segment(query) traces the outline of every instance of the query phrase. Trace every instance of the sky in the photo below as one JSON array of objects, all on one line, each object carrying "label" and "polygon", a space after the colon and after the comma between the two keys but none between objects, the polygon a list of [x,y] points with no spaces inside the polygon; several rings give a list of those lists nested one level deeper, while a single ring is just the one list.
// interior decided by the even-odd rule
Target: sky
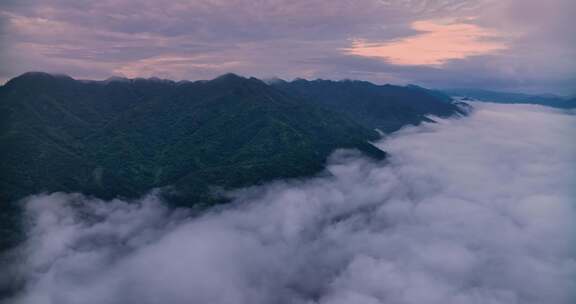
[{"label": "sky", "polygon": [[103,0],[99,1],[69,0],[1,0],[0,5],[0,81],[5,81],[26,71],[42,71],[65,74],[82,79],[105,79],[111,76],[133,77],[157,77],[178,80],[208,79],[229,72],[262,78],[359,79],[377,83],[414,84],[436,88],[461,88],[466,87],[534,93],[576,94],[576,36],[573,32],[573,16],[576,11],[576,2],[572,0],[246,0]]},{"label": "sky", "polygon": [[204,303],[219,304],[371,304],[386,303],[409,304],[573,304],[576,298],[576,209],[574,202],[576,187],[576,145],[573,140],[576,114],[534,105],[513,105],[476,103],[470,116],[407,127],[376,143],[390,155],[387,163],[370,161],[351,151],[338,151],[330,158],[326,174],[310,178],[280,181],[237,191],[231,204],[196,215],[167,208],[154,193],[134,202],[115,200],[106,202],[76,194],[40,194],[29,197],[26,202],[27,241],[11,255],[16,259],[0,272],[0,284],[21,278],[24,288],[7,303],[110,304]]}]

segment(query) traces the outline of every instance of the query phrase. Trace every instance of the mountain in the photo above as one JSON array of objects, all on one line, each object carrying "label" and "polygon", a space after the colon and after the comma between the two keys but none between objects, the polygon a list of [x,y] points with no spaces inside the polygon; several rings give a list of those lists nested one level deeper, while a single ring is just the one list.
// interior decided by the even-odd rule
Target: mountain
[{"label": "mountain", "polygon": [[33,72],[18,76],[0,87],[0,198],[3,205],[0,214],[0,248],[6,248],[17,237],[14,231],[19,211],[18,198],[41,192],[78,192],[102,198],[137,197],[158,187],[167,201],[180,206],[200,207],[224,201],[214,191],[257,184],[274,179],[305,176],[321,171],[329,154],[339,148],[352,148],[376,159],[385,159],[386,153],[369,143],[380,137],[375,128],[389,133],[405,125],[431,120],[426,115],[446,116],[461,113],[455,106],[421,88],[378,86],[366,82],[350,81],[339,82],[298,80],[291,82],[275,81],[269,85],[258,79],[227,74],[209,81],[177,82],[167,80],[111,78],[105,81],[84,81],[61,75]]},{"label": "mountain", "polygon": [[369,82],[348,80],[344,81],[318,80],[311,81],[300,79],[291,82],[281,81],[275,81],[270,84],[285,93],[340,113],[356,121],[366,127],[372,129],[376,128],[386,133],[395,131],[408,124],[416,125],[424,121],[433,121],[429,116],[447,117],[452,115],[465,114],[462,110],[451,102],[451,98],[443,94],[415,86],[376,85]]},{"label": "mountain", "polygon": [[403,87],[388,85],[380,86],[361,81],[296,80],[291,82],[276,80],[267,84],[260,80],[227,74],[209,81],[179,82],[157,79],[134,79],[114,78],[104,81],[81,81],[64,75],[30,72],[17,77],[0,87],[0,143],[3,148],[0,154],[0,200],[11,201],[32,193],[60,191],[78,191],[104,198],[119,196],[134,197],[158,187],[171,186],[175,197],[181,197],[187,203],[209,200],[211,185],[232,188],[254,184],[276,178],[304,176],[320,171],[327,156],[337,148],[355,148],[375,158],[384,158],[385,153],[367,142],[378,138],[375,128],[391,133],[404,125],[430,121],[428,115],[447,116],[461,113],[458,107],[448,102],[446,97],[416,86]]},{"label": "mountain", "polygon": [[480,101],[486,101],[498,103],[529,104],[534,104],[565,109],[576,108],[576,99],[571,99],[549,94],[543,95],[536,95],[517,93],[504,92],[476,89],[447,89],[442,91],[450,96],[461,97],[468,99],[472,99]]},{"label": "mountain", "polygon": [[320,171],[327,156],[336,148],[355,148],[373,157],[383,158],[386,154],[367,142],[378,138],[377,133],[335,113],[290,97],[254,78],[244,78],[230,73],[210,81],[182,82],[162,81],[151,79],[119,79],[100,82],[78,81],[66,76],[57,76],[41,73],[27,73],[9,81],[0,91],[2,125],[0,131],[0,143],[3,147],[0,157],[0,192],[3,200],[13,200],[28,194],[44,191],[78,191],[106,198],[117,196],[135,197],[157,187],[172,186],[175,199],[182,198],[184,204],[208,199],[210,185],[230,188],[254,184],[275,178],[303,176]]}]

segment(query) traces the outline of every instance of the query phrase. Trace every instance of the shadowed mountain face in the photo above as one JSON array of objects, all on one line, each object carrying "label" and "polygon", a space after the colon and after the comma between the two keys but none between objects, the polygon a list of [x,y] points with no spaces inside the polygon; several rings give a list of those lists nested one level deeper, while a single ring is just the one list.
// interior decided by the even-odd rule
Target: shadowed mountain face
[{"label": "shadowed mountain face", "polygon": [[212,186],[231,188],[251,185],[277,178],[305,176],[321,171],[328,154],[338,148],[355,148],[374,158],[383,159],[386,153],[368,143],[378,137],[374,127],[389,132],[408,124],[415,124],[429,120],[425,115],[447,116],[459,112],[457,108],[422,89],[375,85],[366,82],[350,81],[337,82],[299,80],[268,85],[257,79],[228,74],[209,81],[181,82],[153,79],[117,79],[106,81],[78,81],[66,76],[58,76],[42,73],[26,73],[10,81],[0,89],[1,142],[0,183],[2,200],[11,200],[42,191],[77,191],[105,198],[119,196],[134,197],[156,188],[169,186],[168,196],[179,204],[213,203],[211,192]]},{"label": "shadowed mountain face", "polygon": [[309,81],[300,79],[292,82],[276,82],[272,85],[288,94],[294,95],[331,110],[336,111],[356,121],[366,127],[379,129],[384,132],[393,132],[408,124],[416,125],[424,121],[432,121],[426,116],[430,115],[445,117],[458,113],[463,114],[451,101],[449,97],[438,92],[431,91],[415,86],[409,86],[405,87],[389,85],[377,85],[363,81],[341,81],[319,80]]}]

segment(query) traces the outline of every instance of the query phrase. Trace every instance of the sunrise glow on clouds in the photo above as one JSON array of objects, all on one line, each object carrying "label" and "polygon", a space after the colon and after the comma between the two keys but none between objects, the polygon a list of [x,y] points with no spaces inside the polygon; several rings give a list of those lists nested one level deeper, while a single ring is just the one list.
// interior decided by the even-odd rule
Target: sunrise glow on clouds
[{"label": "sunrise glow on clouds", "polygon": [[181,80],[209,79],[228,72],[263,78],[293,78],[360,79],[377,83],[416,84],[429,87],[479,87],[502,90],[573,94],[576,87],[576,62],[568,59],[576,57],[576,42],[572,24],[576,1],[572,0],[302,0],[207,0],[203,1],[173,0],[160,3],[154,0],[102,0],[98,1],[50,0],[0,1],[0,84],[24,72],[37,70],[64,74],[83,79],[105,79],[111,76],[140,77],[157,77]]},{"label": "sunrise glow on clouds", "polygon": [[345,53],[364,57],[381,58],[391,63],[401,65],[426,65],[439,66],[450,60],[467,58],[471,56],[491,54],[508,49],[506,43],[494,40],[503,35],[494,30],[486,29],[474,24],[459,22],[452,20],[422,20],[411,23],[411,28],[422,33],[416,35],[388,42],[372,42],[362,39],[353,39],[351,48],[345,49]]}]

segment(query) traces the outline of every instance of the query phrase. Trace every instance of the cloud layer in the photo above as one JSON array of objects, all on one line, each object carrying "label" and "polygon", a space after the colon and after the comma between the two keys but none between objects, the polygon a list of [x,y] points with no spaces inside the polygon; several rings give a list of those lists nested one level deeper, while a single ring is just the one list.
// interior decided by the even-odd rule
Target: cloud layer
[{"label": "cloud layer", "polygon": [[[576,57],[576,42],[573,38],[572,18],[576,5],[573,0],[459,0],[361,0],[357,1],[295,0],[204,0],[200,1],[174,0],[166,3],[150,0],[105,0],[94,2],[67,0],[9,0],[0,2],[0,78],[9,78],[26,71],[35,70],[63,73],[82,78],[106,78],[112,75],[132,77],[163,77],[175,79],[207,79],[229,71],[259,77],[354,78],[378,82],[411,83],[439,87],[457,87],[468,86],[497,89],[554,92],[566,94],[576,93],[576,65],[570,58]],[[347,52],[358,47],[358,42],[365,46],[387,46],[385,57],[379,49],[379,56],[366,57],[366,52]],[[438,24],[451,19],[448,28],[438,30]],[[465,36],[451,32],[455,27],[464,28]],[[432,46],[428,53],[417,49]],[[432,25],[437,31],[428,31]]]},{"label": "cloud layer", "polygon": [[392,155],[388,164],[374,163],[348,151],[337,152],[332,158],[328,170],[332,175],[296,181],[284,181],[238,191],[232,205],[197,215],[168,209],[152,195],[132,204],[120,201],[104,202],[72,194],[39,195],[30,198],[26,206],[31,225],[28,244],[20,249],[24,257],[11,273],[26,280],[26,288],[9,303],[57,303],[61,304],[132,303],[301,303],[498,304],[573,303],[576,289],[576,211],[574,203],[576,184],[576,147],[573,141],[576,117],[572,114],[537,106],[478,104],[470,117],[405,128],[378,144]]}]

